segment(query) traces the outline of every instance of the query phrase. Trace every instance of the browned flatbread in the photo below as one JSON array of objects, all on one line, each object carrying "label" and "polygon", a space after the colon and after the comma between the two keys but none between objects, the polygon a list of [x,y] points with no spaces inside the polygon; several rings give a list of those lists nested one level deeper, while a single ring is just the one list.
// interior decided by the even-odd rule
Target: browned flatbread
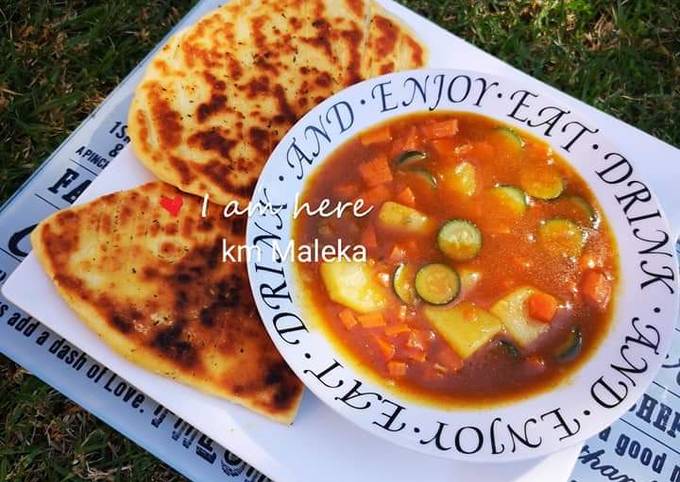
[{"label": "browned flatbread", "polygon": [[152,61],[136,91],[129,113],[128,129],[136,156],[159,178],[185,191],[202,196],[208,192],[212,201],[223,205],[233,200],[247,204],[263,166],[274,147],[296,120],[318,103],[343,88],[366,78],[394,71],[420,67],[426,63],[426,53],[414,35],[372,0],[234,0],[206,16],[193,26],[173,36]]},{"label": "browned flatbread", "polygon": [[245,218],[221,218],[221,210],[214,206],[208,217],[201,218],[201,200],[162,182],[153,182],[131,190],[107,195],[89,203],[58,212],[43,221],[31,235],[34,251],[61,294],[87,325],[116,350],[134,362],[152,370],[208,392],[231,400],[280,422],[292,422],[304,388],[284,361],[263,327],[250,292],[245,263],[222,262],[222,240],[239,245],[244,244]]}]

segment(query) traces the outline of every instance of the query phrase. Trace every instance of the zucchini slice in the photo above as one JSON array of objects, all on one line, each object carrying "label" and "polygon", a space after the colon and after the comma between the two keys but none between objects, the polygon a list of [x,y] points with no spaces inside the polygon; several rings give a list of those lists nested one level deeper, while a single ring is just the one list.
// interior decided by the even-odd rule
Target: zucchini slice
[{"label": "zucchini slice", "polygon": [[492,188],[492,194],[506,207],[512,211],[515,215],[520,216],[524,214],[527,208],[527,198],[525,192],[521,189],[517,187],[508,185],[500,185]]},{"label": "zucchini slice", "polygon": [[542,165],[525,168],[522,172],[520,184],[527,194],[537,199],[548,200],[554,199],[560,196],[564,189],[564,183],[561,175],[558,169],[552,165]]},{"label": "zucchini slice", "polygon": [[460,281],[458,273],[452,268],[447,265],[439,263],[434,263],[423,266],[419,269],[415,278],[415,289],[418,296],[428,303],[434,305],[443,305],[449,303],[457,297],[460,291]]},{"label": "zucchini slice", "polygon": [[576,358],[581,352],[583,344],[583,337],[580,328],[576,327],[572,327],[565,341],[557,348],[555,358],[561,362],[567,362]]},{"label": "zucchini slice", "polygon": [[383,203],[378,213],[378,219],[381,225],[385,228],[398,232],[416,234],[425,234],[430,231],[431,223],[430,218],[416,209],[391,201]]},{"label": "zucchini slice", "polygon": [[413,150],[403,152],[397,156],[394,162],[395,166],[399,168],[406,168],[418,163],[418,162],[426,160],[428,156],[425,152],[421,151]]},{"label": "zucchini slice", "polygon": [[560,255],[568,257],[580,257],[586,241],[586,233],[574,222],[566,219],[558,218],[554,218],[543,222],[539,228],[539,239],[542,246],[550,253],[554,255]]},{"label": "zucchini slice", "polygon": [[499,126],[493,130],[506,141],[508,145],[512,146],[516,151],[518,151],[524,148],[526,144],[525,140],[513,129],[509,127],[505,126]]},{"label": "zucchini slice", "polygon": [[446,222],[440,229],[437,238],[437,242],[440,250],[448,257],[456,261],[466,261],[472,259],[477,256],[481,248],[482,242],[482,236],[480,231],[475,224],[467,220],[455,219]]},{"label": "zucchini slice", "polygon": [[579,219],[587,219],[590,223],[590,227],[596,227],[599,220],[599,216],[595,210],[586,200],[581,197],[576,195],[572,195],[565,198],[569,205],[574,207],[578,214]]},{"label": "zucchini slice", "polygon": [[400,263],[396,268],[393,274],[393,279],[392,281],[393,289],[398,298],[404,303],[408,305],[412,305],[416,303],[417,297],[414,284],[415,280],[415,271],[412,266],[405,263]]},{"label": "zucchini slice", "polygon": [[424,310],[424,315],[442,337],[461,358],[465,359],[471,356],[480,348],[484,346],[494,338],[502,329],[501,321],[491,313],[466,300],[451,307],[443,308],[428,306]]},{"label": "zucchini slice", "polygon": [[522,358],[521,352],[517,346],[511,342],[506,340],[499,340],[498,343],[499,348],[513,360],[518,360]]},{"label": "zucchini slice", "polygon": [[437,179],[431,172],[426,169],[422,168],[414,168],[407,171],[411,173],[421,179],[429,185],[433,189],[437,187],[438,183]]}]

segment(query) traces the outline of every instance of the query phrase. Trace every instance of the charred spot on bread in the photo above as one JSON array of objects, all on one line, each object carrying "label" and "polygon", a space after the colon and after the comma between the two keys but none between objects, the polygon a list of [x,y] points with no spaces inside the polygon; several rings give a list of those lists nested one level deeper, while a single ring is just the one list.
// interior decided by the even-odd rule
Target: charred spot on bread
[{"label": "charred spot on bread", "polygon": [[200,21],[169,41],[150,64],[135,94],[128,124],[132,145],[138,158],[155,174],[185,191],[200,196],[207,192],[213,202],[224,205],[234,200],[245,203],[249,200],[257,178],[272,150],[287,130],[313,106],[345,87],[384,72],[422,67],[426,63],[425,52],[415,35],[374,1],[350,0],[268,1],[234,0],[210,13]]},{"label": "charred spot on bread", "polygon": [[[238,245],[245,243],[245,216],[224,218],[219,207],[210,205],[208,217],[195,219],[181,214],[200,212],[202,198],[184,195],[174,187],[161,182],[152,182],[129,191],[111,194],[83,205],[70,208],[43,221],[31,234],[35,252],[60,292],[86,323],[105,340],[115,340],[112,346],[127,357],[165,375],[235,401],[278,420],[289,420],[297,406],[302,386],[285,364],[262,326],[248,284],[247,271],[243,263],[222,263],[222,240]],[[158,201],[163,197],[172,199],[183,195],[184,207],[177,218],[169,217]],[[278,399],[290,401],[286,408],[278,408]],[[267,373],[268,366],[280,366],[273,372]]]},{"label": "charred spot on bread", "polygon": [[198,363],[198,357],[195,347],[186,339],[184,328],[186,321],[182,319],[177,319],[171,326],[161,329],[155,336],[152,342],[152,346],[158,349],[164,356],[168,356],[184,368],[194,368]]}]

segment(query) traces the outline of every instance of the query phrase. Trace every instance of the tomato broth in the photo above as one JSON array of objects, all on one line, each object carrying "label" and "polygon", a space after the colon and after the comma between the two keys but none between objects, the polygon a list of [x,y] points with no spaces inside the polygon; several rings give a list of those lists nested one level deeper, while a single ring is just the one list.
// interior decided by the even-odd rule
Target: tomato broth
[{"label": "tomato broth", "polygon": [[316,207],[324,198],[336,203],[360,199],[373,208],[368,216],[358,218],[347,212],[341,219],[302,215],[295,220],[293,234],[296,244],[329,244],[364,245],[367,253],[367,262],[353,261],[295,263],[308,312],[338,346],[362,367],[400,392],[438,403],[495,403],[526,397],[560,382],[592,353],[609,326],[618,275],[618,256],[612,231],[593,193],[575,170],[546,143],[533,136],[486,117],[470,113],[448,112],[408,115],[371,128],[337,148],[307,182],[300,200]]}]

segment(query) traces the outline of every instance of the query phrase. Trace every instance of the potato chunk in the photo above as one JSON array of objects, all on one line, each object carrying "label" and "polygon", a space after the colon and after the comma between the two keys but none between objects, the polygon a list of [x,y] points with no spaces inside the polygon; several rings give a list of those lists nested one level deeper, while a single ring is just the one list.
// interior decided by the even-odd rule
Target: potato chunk
[{"label": "potato chunk", "polygon": [[445,185],[454,192],[470,197],[474,194],[477,188],[476,171],[474,165],[468,162],[461,162],[448,172],[444,176]]},{"label": "potato chunk", "polygon": [[426,307],[424,311],[426,318],[459,356],[464,359],[469,357],[493,338],[502,328],[501,321],[491,313],[470,302],[465,301],[451,307],[446,308]]},{"label": "potato chunk", "polygon": [[379,284],[371,267],[365,262],[338,260],[323,263],[320,268],[321,276],[330,298],[334,301],[361,313],[366,313],[380,310],[386,305],[387,295],[383,286]]},{"label": "potato chunk", "polygon": [[496,302],[491,308],[491,312],[495,315],[500,318],[505,328],[515,341],[523,347],[527,346],[548,330],[551,325],[534,319],[528,313],[527,301],[530,296],[535,293],[541,293],[540,290],[527,286],[518,288]]},{"label": "potato chunk", "polygon": [[384,228],[397,232],[412,234],[426,234],[431,231],[433,226],[428,216],[415,209],[392,201],[388,201],[383,204],[380,209],[378,215],[379,224]]}]

